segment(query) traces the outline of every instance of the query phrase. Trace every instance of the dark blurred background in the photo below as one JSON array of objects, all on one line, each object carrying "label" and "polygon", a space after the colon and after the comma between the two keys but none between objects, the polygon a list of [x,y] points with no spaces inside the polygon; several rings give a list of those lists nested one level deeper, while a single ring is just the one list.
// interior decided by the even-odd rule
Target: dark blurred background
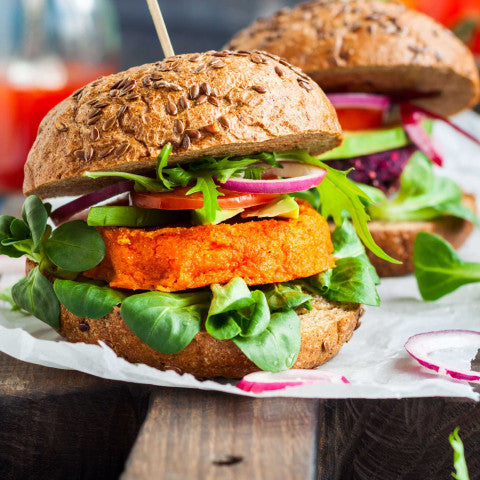
[{"label": "dark blurred background", "polygon": [[[300,3],[300,1],[290,0],[159,0],[166,25],[169,32],[175,53],[183,53],[219,49],[239,30],[245,27],[259,16],[266,16],[285,6]],[[119,12],[122,37],[122,67],[127,67],[161,59],[163,56],[145,0],[114,0]]]}]

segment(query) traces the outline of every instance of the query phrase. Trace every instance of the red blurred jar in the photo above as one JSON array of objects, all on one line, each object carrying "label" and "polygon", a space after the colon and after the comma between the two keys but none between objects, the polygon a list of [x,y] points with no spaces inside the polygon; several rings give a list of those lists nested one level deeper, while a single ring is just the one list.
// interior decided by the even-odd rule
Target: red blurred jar
[{"label": "red blurred jar", "polygon": [[114,72],[118,69],[120,44],[117,18],[111,0],[3,0],[2,5],[3,10],[0,22],[0,193],[20,191],[23,183],[23,167],[29,150],[35,140],[39,123],[49,110],[82,85],[100,76]]}]

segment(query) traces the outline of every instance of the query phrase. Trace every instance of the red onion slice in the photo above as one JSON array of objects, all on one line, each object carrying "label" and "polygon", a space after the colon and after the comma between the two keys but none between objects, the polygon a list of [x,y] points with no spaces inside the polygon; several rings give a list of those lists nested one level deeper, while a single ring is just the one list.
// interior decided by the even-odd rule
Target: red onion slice
[{"label": "red onion slice", "polygon": [[108,186],[98,191],[90,193],[75,199],[72,201],[58,208],[51,213],[50,217],[55,225],[57,226],[77,213],[99,203],[112,197],[132,190],[135,182],[127,181],[124,182],[118,182]]},{"label": "red onion slice", "polygon": [[409,338],[405,344],[405,348],[412,357],[423,366],[440,374],[448,375],[458,380],[476,381],[480,380],[480,372],[455,369],[442,362],[437,362],[430,357],[430,354],[436,351],[456,347],[476,347],[480,348],[480,332],[467,330],[443,330],[423,333],[415,335]]},{"label": "red onion slice", "polygon": [[298,162],[281,161],[283,168],[272,168],[268,170],[268,175],[287,177],[289,178],[275,179],[252,180],[241,178],[231,178],[222,184],[226,189],[237,192],[268,194],[280,194],[297,192],[307,190],[320,184],[326,174],[325,170],[316,166]]},{"label": "red onion slice", "polygon": [[400,106],[401,117],[404,129],[410,139],[418,148],[421,151],[433,162],[441,166],[443,162],[442,156],[440,154],[436,149],[432,141],[423,127],[421,121],[422,113],[418,111],[415,107],[407,103],[402,103]]},{"label": "red onion slice", "polygon": [[242,378],[237,385],[238,388],[245,391],[255,393],[261,393],[266,391],[279,390],[289,387],[311,384],[328,383],[347,384],[350,382],[343,376],[334,372],[319,370],[292,369],[276,373],[262,371],[249,374]]},{"label": "red onion slice", "polygon": [[469,133],[454,123],[448,118],[424,108],[413,104],[407,103],[408,107],[414,111],[416,111],[434,119],[441,120],[472,141],[480,146],[480,140]]},{"label": "red onion slice", "polygon": [[377,110],[385,111],[391,106],[391,98],[385,95],[362,93],[339,93],[337,94],[329,94],[327,97],[335,108],[355,108]]}]

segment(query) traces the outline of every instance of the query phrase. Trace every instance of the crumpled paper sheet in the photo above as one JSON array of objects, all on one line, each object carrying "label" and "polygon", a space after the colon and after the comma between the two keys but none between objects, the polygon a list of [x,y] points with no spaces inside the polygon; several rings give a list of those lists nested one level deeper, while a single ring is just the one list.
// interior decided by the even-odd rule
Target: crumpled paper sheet
[{"label": "crumpled paper sheet", "polygon": [[[65,341],[52,329],[33,317],[0,308],[0,351],[18,359],[55,368],[74,369],[104,378],[163,386],[216,390],[240,395],[324,398],[394,398],[439,396],[468,398],[478,400],[480,396],[474,392],[472,384],[436,374],[423,368],[408,355],[403,345],[411,335],[422,332],[446,329],[466,329],[480,331],[480,284],[467,285],[437,302],[427,303],[421,300],[413,276],[384,279],[379,289],[382,300],[381,308],[367,307],[361,326],[336,357],[320,368],[344,374],[351,384],[320,384],[288,388],[256,395],[239,390],[232,381],[200,381],[189,375],[179,375],[173,371],[162,372],[145,365],[134,365],[118,357],[105,345],[72,344]],[[444,172],[460,183],[465,190],[474,193],[480,198],[480,148],[442,124],[435,126],[435,137],[446,156]],[[460,252],[463,258],[473,261],[480,261],[480,234],[477,230]],[[480,116],[469,111],[457,117],[457,122],[480,138]],[[0,271],[5,272],[0,281],[1,286],[6,286],[18,277],[13,263],[3,270],[0,261]],[[470,360],[477,352],[469,352],[470,357],[458,363],[465,368],[470,368]]]}]

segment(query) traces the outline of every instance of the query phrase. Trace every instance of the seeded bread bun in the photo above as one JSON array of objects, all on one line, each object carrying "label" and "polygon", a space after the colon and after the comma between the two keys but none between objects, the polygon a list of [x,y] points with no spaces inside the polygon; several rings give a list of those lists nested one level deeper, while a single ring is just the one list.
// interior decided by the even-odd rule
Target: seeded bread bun
[{"label": "seeded bread bun", "polygon": [[[204,331],[198,333],[187,347],[175,355],[168,355],[157,352],[140,341],[131,331],[122,319],[119,306],[103,318],[95,320],[80,318],[70,313],[62,305],[60,320],[60,334],[70,341],[95,344],[99,341],[103,341],[122,357],[133,363],[143,363],[162,370],[173,369],[180,373],[190,373],[198,377],[205,378],[223,377],[228,378],[240,378],[249,373],[260,370],[229,340],[218,341]],[[293,368],[313,369],[337,354],[343,344],[349,341],[364,309],[358,304],[330,302],[318,296],[312,303],[313,310],[298,309],[301,325],[301,347],[299,355]]]},{"label": "seeded bread bun", "polygon": [[391,94],[432,94],[431,98],[416,100],[418,104],[444,115],[450,115],[476,104],[480,94],[479,77],[473,56],[466,46],[450,31],[425,15],[406,8],[403,4],[374,0],[333,1],[321,0],[301,4],[292,9],[283,9],[270,18],[259,20],[246,29],[238,33],[230,42],[228,48],[245,49],[259,48],[281,56],[304,70],[327,92],[369,92]]},{"label": "seeded bread bun", "polygon": [[[415,237],[418,233],[422,231],[439,235],[449,242],[457,250],[466,240],[473,230],[473,224],[458,217],[447,216],[433,221],[423,222],[402,222],[370,221],[368,226],[374,240],[382,249],[394,258],[403,262],[402,264],[395,264],[382,260],[368,251],[367,255],[380,277],[402,276],[414,272],[413,258]],[[475,197],[470,194],[464,194],[462,203],[476,212]]]},{"label": "seeded bread bun", "polygon": [[29,154],[25,167],[24,193],[46,197],[83,194],[110,183],[104,179],[94,181],[81,176],[85,171],[118,170],[132,172],[143,172],[153,169],[162,146],[170,141],[174,147],[170,163],[184,162],[206,155],[222,156],[230,154],[244,154],[301,148],[317,155],[341,144],[341,130],[334,109],[319,87],[307,76],[298,69],[270,54],[259,52],[212,52],[175,56],[160,62],[135,67],[120,73],[100,78],[77,91],[50,111],[40,125],[37,138]]}]

